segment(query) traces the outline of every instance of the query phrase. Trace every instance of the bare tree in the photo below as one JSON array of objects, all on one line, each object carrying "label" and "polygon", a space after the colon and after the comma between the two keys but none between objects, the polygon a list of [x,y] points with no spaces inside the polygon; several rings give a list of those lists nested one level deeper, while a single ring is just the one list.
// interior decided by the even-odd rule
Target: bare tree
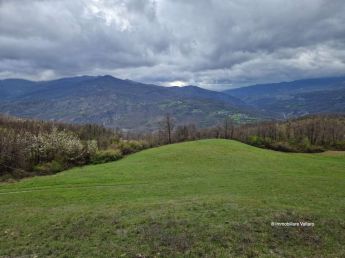
[{"label": "bare tree", "polygon": [[167,137],[167,141],[170,145],[172,142],[172,133],[174,129],[175,123],[174,119],[173,119],[169,113],[167,113],[163,121],[163,129]]},{"label": "bare tree", "polygon": [[234,128],[232,119],[228,117],[226,117],[224,121],[224,138],[226,139],[233,138],[233,134]]}]

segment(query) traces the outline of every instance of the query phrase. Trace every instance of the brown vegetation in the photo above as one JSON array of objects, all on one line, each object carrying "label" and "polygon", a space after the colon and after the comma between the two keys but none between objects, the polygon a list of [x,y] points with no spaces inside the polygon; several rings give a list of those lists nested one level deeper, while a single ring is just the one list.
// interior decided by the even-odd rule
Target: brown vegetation
[{"label": "brown vegetation", "polygon": [[345,150],[345,116],[337,115],[310,116],[280,122],[272,121],[253,124],[237,125],[227,118],[221,125],[210,128],[197,128],[194,124],[180,125],[168,113],[162,120],[160,130],[148,133],[121,132],[96,125],[75,125],[53,122],[39,121],[0,116],[0,179],[5,180],[9,178],[20,178],[35,175],[41,175],[55,173],[74,166],[89,164],[95,164],[118,160],[124,156],[146,148],[179,142],[210,138],[218,138],[233,139],[259,147],[289,152],[321,152],[325,150]]},{"label": "brown vegetation", "polygon": [[245,125],[234,128],[233,137],[234,139],[260,147],[268,148],[281,151],[298,152],[320,152],[326,150],[345,150],[345,116],[339,115],[325,115],[321,116],[308,116],[281,122],[266,122],[255,124]]},{"label": "brown vegetation", "polygon": [[321,152],[325,150],[345,150],[345,116],[341,115],[314,115],[280,122],[274,121],[260,122],[252,124],[237,125],[229,118],[225,119],[223,123],[210,128],[198,128],[193,124],[175,126],[173,132],[168,125],[168,120],[173,119],[169,116],[165,117],[160,131],[152,133],[140,134],[131,133],[127,135],[128,138],[145,140],[153,146],[177,142],[187,141],[210,138],[220,138],[237,140],[254,146],[288,152]]},{"label": "brown vegetation", "polygon": [[6,180],[10,178],[19,178],[36,175],[42,175],[55,173],[66,169],[75,166],[93,163],[100,163],[119,159],[124,155],[146,148],[141,142],[125,141],[121,139],[120,133],[97,125],[73,125],[61,123],[22,119],[4,116],[0,116],[0,180]]}]

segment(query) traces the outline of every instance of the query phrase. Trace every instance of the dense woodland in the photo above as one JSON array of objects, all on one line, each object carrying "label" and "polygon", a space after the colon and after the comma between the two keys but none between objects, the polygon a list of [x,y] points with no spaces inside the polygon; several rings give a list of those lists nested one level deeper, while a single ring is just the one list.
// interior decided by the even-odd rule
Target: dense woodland
[{"label": "dense woodland", "polygon": [[194,124],[182,125],[168,114],[161,120],[158,131],[147,133],[136,133],[110,129],[97,125],[74,125],[55,122],[41,121],[0,116],[0,180],[16,179],[29,176],[52,174],[74,166],[102,163],[119,159],[126,155],[139,151],[146,148],[179,142],[210,138],[218,138],[233,139],[259,147],[289,152],[320,152],[326,150],[345,150],[345,116],[338,115],[309,116],[280,122],[272,121],[241,125],[236,125],[231,119],[227,119],[220,124],[211,128],[197,128]]}]

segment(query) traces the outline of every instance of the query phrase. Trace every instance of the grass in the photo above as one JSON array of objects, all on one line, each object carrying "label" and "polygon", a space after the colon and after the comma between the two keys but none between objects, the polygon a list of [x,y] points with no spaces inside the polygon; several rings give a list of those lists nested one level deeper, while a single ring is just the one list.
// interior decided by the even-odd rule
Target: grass
[{"label": "grass", "polygon": [[[237,142],[225,140],[202,140],[150,149],[127,157],[116,162],[72,169],[52,176],[29,178],[16,183],[0,185],[0,256],[55,257],[261,257],[340,257],[345,256],[345,155],[331,153],[321,154],[299,154],[283,153],[260,149]],[[271,227],[271,222],[295,222],[304,221],[316,223],[314,227]]]}]

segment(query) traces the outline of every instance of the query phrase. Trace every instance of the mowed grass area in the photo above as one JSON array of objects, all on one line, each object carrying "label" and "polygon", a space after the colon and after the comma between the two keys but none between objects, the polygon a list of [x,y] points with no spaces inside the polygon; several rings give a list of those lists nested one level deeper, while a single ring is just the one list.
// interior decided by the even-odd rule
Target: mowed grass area
[{"label": "mowed grass area", "polygon": [[[203,140],[165,146],[140,152],[113,163],[77,168],[52,176],[29,178],[16,183],[0,184],[0,256],[56,257],[265,257],[345,257],[345,156],[340,153],[312,154],[289,154],[260,149],[230,140]],[[270,222],[296,222],[300,221],[313,222],[315,227],[272,227]]]}]

